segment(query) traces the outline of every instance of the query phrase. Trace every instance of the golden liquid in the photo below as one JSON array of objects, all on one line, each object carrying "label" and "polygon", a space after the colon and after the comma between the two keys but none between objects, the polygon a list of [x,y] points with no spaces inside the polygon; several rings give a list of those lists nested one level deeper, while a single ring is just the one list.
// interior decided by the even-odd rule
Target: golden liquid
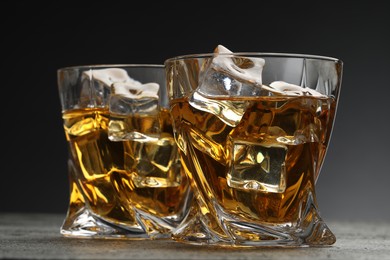
[{"label": "golden liquid", "polygon": [[[173,140],[171,123],[168,111],[164,110],[160,112],[160,117],[163,122],[161,131],[164,140],[163,144],[143,143],[128,140],[124,141],[110,141],[108,137],[109,115],[108,109],[101,108],[73,110],[63,114],[65,132],[69,145],[71,157],[70,178],[71,185],[70,204],[70,215],[86,205],[94,213],[110,221],[124,223],[129,225],[136,224],[133,207],[158,217],[174,217],[181,214],[188,186],[185,178],[178,167],[179,162],[175,144],[168,140]],[[144,181],[142,185],[136,185],[134,176],[137,175],[137,163],[133,159],[138,157],[142,161],[142,156],[146,156],[145,160],[156,161],[155,157],[169,166],[150,173],[151,175],[158,174],[157,179],[163,182],[159,186],[154,183],[148,186],[148,181]],[[151,176],[141,176],[138,180],[146,179]],[[140,122],[146,121],[140,118],[136,120]],[[167,151],[166,153],[161,153],[162,150]]]},{"label": "golden liquid", "polygon": [[[293,222],[298,220],[300,207],[305,204],[308,192],[312,192],[315,201],[314,186],[322,164],[329,139],[335,110],[335,103],[333,99],[322,99],[311,97],[256,97],[244,99],[248,104],[242,118],[235,127],[226,124],[213,114],[193,108],[187,98],[173,100],[171,112],[177,132],[175,137],[179,146],[183,165],[194,189],[199,192],[197,196],[202,214],[211,216],[210,221],[218,221],[215,203],[216,201],[225,213],[241,217],[241,221],[263,221],[269,223],[284,223]],[[242,100],[230,98],[227,102],[243,102]],[[218,227],[218,223],[208,223],[212,227]]]}]

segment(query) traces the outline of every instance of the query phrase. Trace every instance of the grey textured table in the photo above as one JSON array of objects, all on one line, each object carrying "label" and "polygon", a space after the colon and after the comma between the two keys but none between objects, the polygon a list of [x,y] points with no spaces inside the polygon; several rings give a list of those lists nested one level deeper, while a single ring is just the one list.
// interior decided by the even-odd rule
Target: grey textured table
[{"label": "grey textured table", "polygon": [[64,215],[36,214],[0,214],[0,258],[13,259],[302,259],[390,259],[390,222],[376,222],[371,223],[357,222],[327,222],[337,238],[337,242],[333,246],[322,248],[300,248],[226,249],[194,246],[177,243],[170,241],[143,241],[76,239],[62,237],[59,231]]}]

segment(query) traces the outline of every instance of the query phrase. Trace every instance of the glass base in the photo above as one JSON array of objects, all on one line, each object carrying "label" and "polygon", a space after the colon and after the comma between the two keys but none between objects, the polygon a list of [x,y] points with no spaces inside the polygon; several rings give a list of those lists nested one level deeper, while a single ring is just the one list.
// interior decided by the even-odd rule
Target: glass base
[{"label": "glass base", "polygon": [[[307,207],[301,216],[296,222],[282,223],[247,222],[238,220],[221,211],[218,212],[218,223],[212,220],[212,215],[202,215],[196,207],[191,210],[189,215],[186,219],[173,233],[172,237],[174,241],[196,245],[205,245],[221,247],[305,247],[330,246],[336,242],[336,237],[321,218],[318,213],[315,207]],[[207,223],[214,223],[214,225],[207,225]]]},{"label": "glass base", "polygon": [[[98,216],[84,207],[75,214],[68,214],[60,230],[61,234],[67,237],[90,238],[115,239],[130,239],[134,240],[153,239],[171,239],[171,231],[168,227],[166,228],[161,226],[157,227],[156,223],[152,219],[147,220],[148,228],[138,216],[136,224],[131,225],[122,223],[115,223]],[[155,229],[150,227],[156,227]]]},{"label": "glass base", "polygon": [[323,221],[313,223],[309,230],[302,230],[298,228],[287,227],[289,224],[281,225],[282,224],[269,226],[264,225],[254,228],[241,223],[231,223],[225,226],[228,228],[235,234],[241,234],[237,236],[232,236],[229,238],[222,238],[212,232],[208,232],[207,228],[200,223],[194,223],[191,225],[187,226],[185,230],[179,230],[173,234],[173,240],[184,243],[196,245],[204,245],[224,247],[297,247],[320,246],[326,246],[334,244],[336,240],[335,236],[326,225]]}]

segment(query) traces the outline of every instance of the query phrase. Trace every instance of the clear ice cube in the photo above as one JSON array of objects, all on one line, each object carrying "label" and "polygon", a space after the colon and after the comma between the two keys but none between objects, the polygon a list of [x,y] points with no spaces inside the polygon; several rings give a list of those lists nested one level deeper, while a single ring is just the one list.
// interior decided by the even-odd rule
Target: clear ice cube
[{"label": "clear ice cube", "polygon": [[307,126],[302,129],[299,129],[294,132],[294,135],[290,136],[284,135],[286,136],[280,136],[275,139],[280,143],[291,145],[297,145],[312,142],[319,143],[320,141],[321,134],[320,133],[320,127],[314,124],[308,124]]},{"label": "clear ice cube", "polygon": [[268,91],[269,91],[269,96],[279,95],[294,96],[306,96],[321,97],[326,98],[327,96],[320,93],[313,89],[292,84],[282,81],[275,81],[271,83],[270,82],[269,86],[265,85],[262,86],[263,92]]},{"label": "clear ice cube", "polygon": [[233,101],[220,99],[216,99],[208,98],[202,95],[195,91],[191,96],[189,101],[190,105],[199,110],[214,114],[222,121],[228,125],[234,127],[238,125],[242,118],[250,102],[244,100],[242,101]]},{"label": "clear ice cube", "polygon": [[89,107],[104,107],[108,105],[110,94],[112,84],[117,83],[139,83],[128,76],[127,71],[123,69],[119,68],[106,68],[104,69],[93,69],[87,70],[82,73],[81,80],[80,100],[84,100],[89,103]]},{"label": "clear ice cube", "polygon": [[110,116],[109,129],[108,131],[110,140],[114,141],[133,140],[156,140],[160,131],[160,125],[158,116],[159,108],[159,96],[158,98],[159,86],[157,83],[152,83],[142,84],[134,80],[133,82],[117,83],[112,84],[109,106]]},{"label": "clear ice cube", "polygon": [[[264,64],[264,59],[258,58],[252,58],[230,55],[232,52],[219,44],[214,53],[214,56],[204,71],[200,80],[198,87],[190,98],[190,104],[197,109],[211,113],[215,115],[228,125],[234,127],[239,123],[249,104],[244,97],[260,95],[261,91],[261,81],[262,71]],[[228,97],[237,97],[234,101],[229,100]]]},{"label": "clear ice cube", "polygon": [[219,45],[214,52],[214,56],[206,69],[198,88],[197,91],[205,96],[217,97],[242,96],[251,96],[259,94],[261,90],[262,80],[262,72],[265,61],[261,58],[253,58],[237,56],[234,56],[231,51],[220,45]]},{"label": "clear ice cube", "polygon": [[125,83],[116,83],[112,84],[111,91],[110,103],[109,105],[110,113],[121,115],[130,116],[136,114],[144,114],[153,115],[157,114],[158,110],[158,104],[159,96],[158,98],[159,85],[156,83],[140,84],[136,84],[127,82]]},{"label": "clear ice cube", "polygon": [[[96,104],[90,104],[94,107],[98,104],[104,106],[108,104],[110,115],[109,127],[108,129],[109,139],[113,141],[134,140],[155,140],[159,133],[159,122],[158,118],[159,102],[159,84],[155,83],[150,83],[144,84],[130,77],[125,69],[118,68],[107,68],[103,69],[95,69],[83,72],[83,78],[92,85],[95,93],[95,99],[93,99]],[[102,97],[110,96],[108,102],[99,100]],[[85,90],[90,92],[90,88],[85,87]]]},{"label": "clear ice cube", "polygon": [[232,188],[247,190],[252,190],[276,193],[281,193],[285,191],[286,187],[286,175],[285,162],[287,154],[287,147],[276,142],[272,144],[270,143],[257,143],[240,140],[234,140],[232,155],[233,157],[227,177],[227,183]]},{"label": "clear ice cube", "polygon": [[83,73],[83,77],[85,77],[93,82],[98,82],[104,85],[105,87],[110,88],[112,84],[117,83],[124,83],[139,84],[141,83],[137,81],[128,76],[128,74],[126,70],[119,68],[107,68],[105,69],[96,69],[85,71]]},{"label": "clear ice cube", "polygon": [[178,151],[173,136],[167,133],[162,133],[160,137],[157,141],[140,142],[136,141],[130,141],[125,143],[125,170],[132,172],[131,177],[135,186],[139,188],[164,187],[174,187],[179,186],[181,181],[180,168],[180,162],[178,156]]}]

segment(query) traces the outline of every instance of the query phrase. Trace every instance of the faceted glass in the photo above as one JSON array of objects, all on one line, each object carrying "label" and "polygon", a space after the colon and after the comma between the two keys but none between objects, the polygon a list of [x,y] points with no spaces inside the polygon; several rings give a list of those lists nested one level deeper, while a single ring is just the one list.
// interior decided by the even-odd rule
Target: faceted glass
[{"label": "faceted glass", "polygon": [[169,238],[172,230],[182,221],[188,211],[188,202],[192,197],[187,178],[182,170],[177,147],[174,141],[171,118],[169,113],[164,69],[163,65],[107,65],[83,66],[58,69],[58,83],[65,133],[68,144],[69,156],[68,161],[70,188],[70,199],[68,212],[60,231],[64,236],[79,237],[150,239]]},{"label": "faceted glass", "polygon": [[340,60],[329,57],[306,55],[270,53],[233,53],[221,48],[216,53],[180,56],[165,60],[167,84],[175,138],[186,174],[190,181],[196,199],[186,220],[174,231],[173,238],[177,241],[188,243],[238,247],[331,245],[337,240],[319,214],[315,187],[329,143],[339,97],[343,65]]}]

